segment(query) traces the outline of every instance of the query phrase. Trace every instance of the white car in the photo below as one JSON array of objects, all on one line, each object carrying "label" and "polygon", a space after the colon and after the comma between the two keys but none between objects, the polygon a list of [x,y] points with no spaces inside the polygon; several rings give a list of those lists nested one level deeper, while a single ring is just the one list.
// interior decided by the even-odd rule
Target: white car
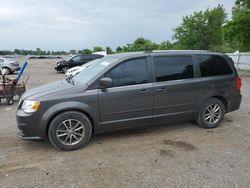
[{"label": "white car", "polygon": [[83,70],[91,64],[93,62],[89,62],[81,66],[77,66],[67,70],[67,73],[66,71],[65,75],[67,78],[75,76],[77,74]]},{"label": "white car", "polygon": [[[16,71],[20,70],[19,62],[11,60],[1,57],[0,58],[0,69],[6,74],[10,74]],[[0,73],[1,75],[1,71]]]}]

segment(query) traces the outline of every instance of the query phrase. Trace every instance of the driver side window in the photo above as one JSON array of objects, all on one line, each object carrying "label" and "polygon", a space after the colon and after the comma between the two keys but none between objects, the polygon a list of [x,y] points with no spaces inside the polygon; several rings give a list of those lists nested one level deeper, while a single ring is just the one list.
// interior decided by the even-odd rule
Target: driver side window
[{"label": "driver side window", "polygon": [[146,58],[136,58],[138,59],[133,59],[125,61],[121,63],[116,67],[106,74],[105,77],[107,77],[111,78],[113,83],[112,87],[116,87],[133,85],[140,84],[144,84],[149,82],[149,78],[148,73]]}]

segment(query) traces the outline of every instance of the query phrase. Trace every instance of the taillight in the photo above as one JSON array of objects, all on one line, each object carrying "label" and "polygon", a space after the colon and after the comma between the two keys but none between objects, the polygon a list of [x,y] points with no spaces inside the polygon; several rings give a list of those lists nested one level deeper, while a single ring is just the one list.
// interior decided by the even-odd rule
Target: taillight
[{"label": "taillight", "polygon": [[242,86],[242,81],[240,77],[237,77],[236,80],[236,88],[239,92]]}]

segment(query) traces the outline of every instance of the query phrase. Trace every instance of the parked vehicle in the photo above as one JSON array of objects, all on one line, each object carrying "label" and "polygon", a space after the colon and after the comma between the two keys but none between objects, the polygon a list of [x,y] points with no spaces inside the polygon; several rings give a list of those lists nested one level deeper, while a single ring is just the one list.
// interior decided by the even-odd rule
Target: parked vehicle
[{"label": "parked vehicle", "polygon": [[5,73],[5,75],[13,73],[13,72],[21,70],[20,69],[19,62],[11,60],[1,57],[0,58],[0,69],[2,69]]},{"label": "parked vehicle", "polygon": [[25,86],[28,80],[27,78],[26,82],[18,83],[23,73],[23,72],[27,65],[27,62],[25,62],[22,66],[21,70],[20,70],[16,79],[5,77],[5,70],[0,69],[2,74],[0,80],[0,102],[1,104],[1,99],[6,99],[8,105],[12,105],[14,101],[14,99],[13,101],[14,96],[18,95],[20,99],[20,97],[25,91]]},{"label": "parked vehicle", "polygon": [[108,131],[145,126],[155,124],[183,121],[195,120],[199,126],[206,128],[215,128],[222,122],[225,114],[239,109],[241,101],[241,80],[238,76],[237,72],[231,59],[227,56],[223,54],[203,51],[170,51],[156,52],[146,52],[124,53],[107,56],[92,63],[75,76],[65,80],[59,81],[30,90],[24,93],[20,101],[17,112],[17,123],[20,131],[19,136],[24,139],[49,139],[52,145],[63,150],[73,150],[78,149],[86,145],[89,141],[92,135]]},{"label": "parked vehicle", "polygon": [[65,73],[67,72],[67,70],[73,67],[80,66],[90,61],[104,57],[103,55],[95,54],[90,54],[88,55],[77,55],[72,57],[67,60],[64,60],[57,63],[55,67],[55,70]]},{"label": "parked vehicle", "polygon": [[67,70],[65,74],[66,77],[68,78],[74,76],[80,72],[88,66],[89,66],[91,62],[96,61],[94,60],[92,61],[91,61],[81,66],[77,66]]}]

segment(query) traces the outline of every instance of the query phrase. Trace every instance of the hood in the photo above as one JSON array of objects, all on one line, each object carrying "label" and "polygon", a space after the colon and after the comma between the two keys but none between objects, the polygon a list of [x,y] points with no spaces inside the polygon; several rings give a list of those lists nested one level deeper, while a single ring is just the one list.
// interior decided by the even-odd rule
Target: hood
[{"label": "hood", "polygon": [[63,60],[60,61],[56,63],[58,66],[59,62],[62,66],[63,65],[67,64],[67,61]]},{"label": "hood", "polygon": [[84,87],[78,87],[80,86],[76,84],[74,85],[70,83],[69,84],[66,80],[63,80],[59,81],[53,82],[49,84],[43,85],[39,87],[32,89],[29,90],[24,93],[21,98],[23,99],[21,100],[27,99],[31,100],[35,100],[44,96],[46,96],[50,95],[64,91],[76,91],[72,88],[77,88],[81,90],[82,91],[86,88]]},{"label": "hood", "polygon": [[75,71],[81,68],[83,66],[77,66],[72,68],[71,68],[66,71],[69,73]]}]

